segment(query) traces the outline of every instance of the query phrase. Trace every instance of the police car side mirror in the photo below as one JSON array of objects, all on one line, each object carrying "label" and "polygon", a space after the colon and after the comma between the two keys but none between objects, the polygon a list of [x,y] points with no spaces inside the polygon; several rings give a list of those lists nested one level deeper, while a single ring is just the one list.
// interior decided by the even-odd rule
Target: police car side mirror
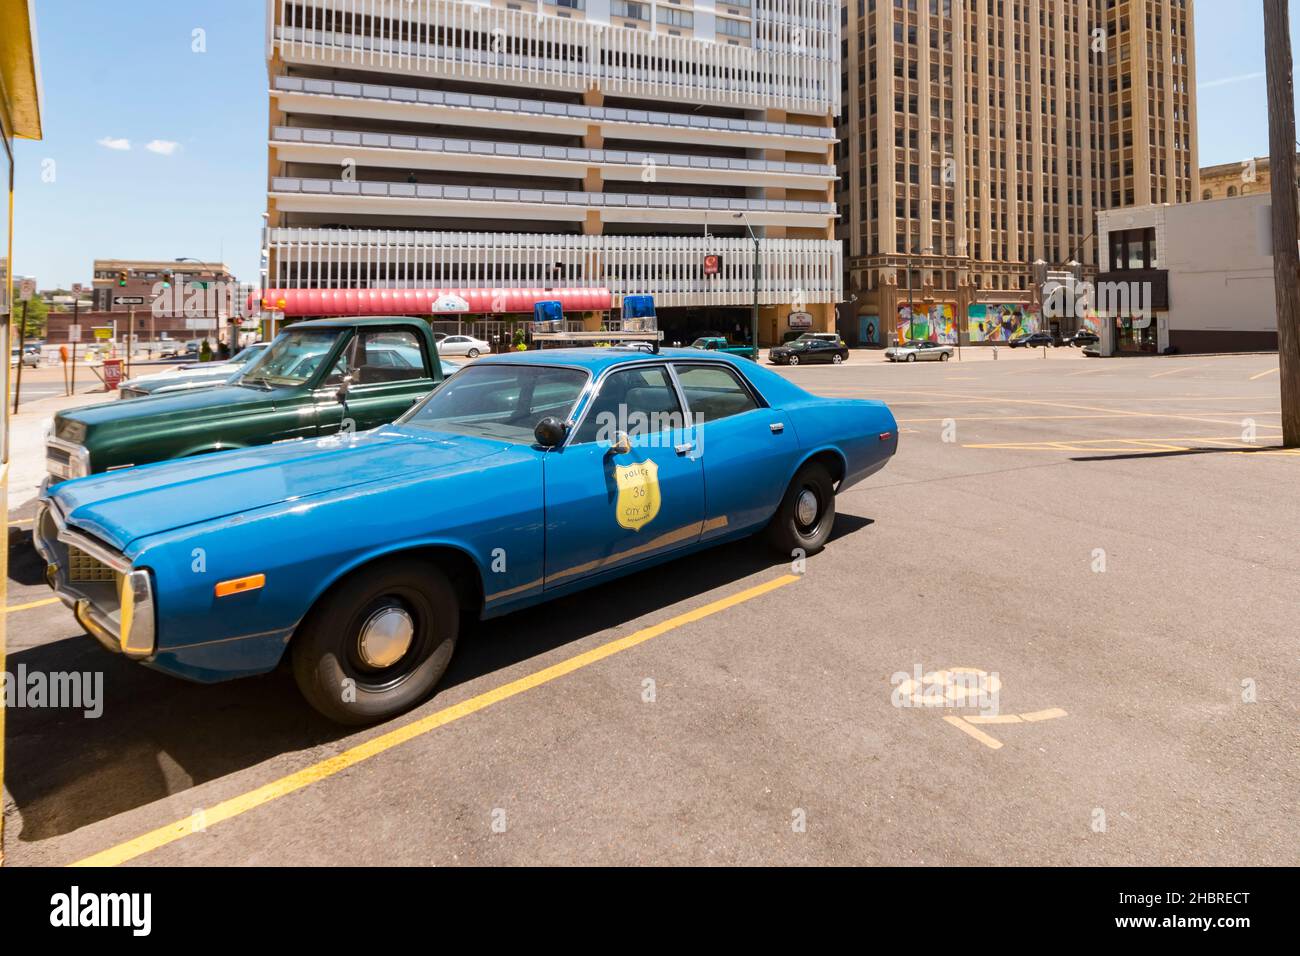
[{"label": "police car side mirror", "polygon": [[537,423],[534,432],[537,443],[543,447],[549,448],[558,446],[564,441],[567,430],[565,423],[556,417],[548,416]]},{"label": "police car side mirror", "polygon": [[615,433],[613,440],[609,450],[612,454],[619,455],[630,453],[631,448],[630,439],[627,433],[619,431]]}]

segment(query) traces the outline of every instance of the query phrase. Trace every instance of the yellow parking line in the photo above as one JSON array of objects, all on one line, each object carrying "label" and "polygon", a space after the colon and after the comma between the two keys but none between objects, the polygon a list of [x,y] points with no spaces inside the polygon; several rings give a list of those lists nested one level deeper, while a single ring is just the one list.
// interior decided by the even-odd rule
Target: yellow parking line
[{"label": "yellow parking line", "polygon": [[1051,708],[1045,710],[1028,713],[1020,715],[1023,720],[1029,722],[1034,722],[1067,716],[1067,712],[1060,708]]},{"label": "yellow parking line", "polygon": [[957,716],[945,715],[944,720],[961,730],[991,749],[1000,749],[1003,745],[1000,741],[985,733],[962,718]]},{"label": "yellow parking line", "polygon": [[[552,681],[688,624],[693,623],[800,580],[797,575],[785,575],[612,641],[397,728],[347,750],[241,795],[228,799],[200,812],[205,828],[244,813],[334,775],[359,763],[485,708]],[[73,866],[115,866],[193,834],[200,811],[192,815],[77,861]]]},{"label": "yellow parking line", "polygon": [[1276,367],[1259,373],[1249,377],[1253,381],[1278,372],[1280,367]]},{"label": "yellow parking line", "polygon": [[30,523],[35,519],[31,518],[17,518],[9,522],[9,527],[16,527],[22,524],[26,524]]},{"label": "yellow parking line", "polygon": [[8,614],[36,608],[52,604],[59,603],[59,598],[48,598],[24,604],[6,607],[4,609],[4,613]]}]

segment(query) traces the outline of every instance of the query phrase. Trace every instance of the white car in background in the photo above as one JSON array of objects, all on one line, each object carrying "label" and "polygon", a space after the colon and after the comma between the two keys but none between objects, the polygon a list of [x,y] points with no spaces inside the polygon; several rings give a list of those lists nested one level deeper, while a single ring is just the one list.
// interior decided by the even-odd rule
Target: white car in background
[{"label": "white car in background", "polygon": [[490,343],[465,335],[449,335],[436,342],[439,354],[445,356],[464,356],[470,358],[476,358],[482,354],[490,354],[492,350]]},{"label": "white car in background", "polygon": [[262,354],[269,344],[265,342],[250,344],[225,362],[192,363],[170,371],[148,374],[121,383],[119,393],[120,399],[133,399],[154,395],[212,387],[226,383]]},{"label": "white car in background", "polygon": [[948,361],[952,357],[954,350],[953,346],[922,340],[905,342],[904,344],[888,347],[884,353],[886,358],[893,362],[902,361],[910,362],[923,361]]}]

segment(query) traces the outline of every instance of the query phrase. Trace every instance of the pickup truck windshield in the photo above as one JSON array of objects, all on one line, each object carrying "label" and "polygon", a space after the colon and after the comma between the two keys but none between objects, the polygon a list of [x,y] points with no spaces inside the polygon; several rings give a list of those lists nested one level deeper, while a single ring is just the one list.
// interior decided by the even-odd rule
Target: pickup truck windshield
[{"label": "pickup truck windshield", "polygon": [[551,416],[567,420],[587,380],[586,373],[576,369],[519,365],[467,365],[433,391],[432,395],[398,422],[439,431],[525,444],[534,443],[534,430],[540,419]]},{"label": "pickup truck windshield", "polygon": [[300,385],[309,380],[331,351],[341,335],[347,332],[343,329],[309,329],[296,332],[287,330],[258,356],[237,379],[237,384],[287,386]]}]

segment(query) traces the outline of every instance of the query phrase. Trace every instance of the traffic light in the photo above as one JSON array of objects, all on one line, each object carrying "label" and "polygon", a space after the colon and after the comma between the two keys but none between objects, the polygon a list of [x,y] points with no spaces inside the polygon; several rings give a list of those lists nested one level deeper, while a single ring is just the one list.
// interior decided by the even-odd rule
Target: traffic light
[{"label": "traffic light", "polygon": [[161,277],[162,281],[162,288],[166,289],[171,287],[173,275],[174,274],[170,271],[163,272]]},{"label": "traffic light", "polygon": [[126,287],[128,283],[128,274],[126,270],[122,270],[118,272],[118,287]]}]

